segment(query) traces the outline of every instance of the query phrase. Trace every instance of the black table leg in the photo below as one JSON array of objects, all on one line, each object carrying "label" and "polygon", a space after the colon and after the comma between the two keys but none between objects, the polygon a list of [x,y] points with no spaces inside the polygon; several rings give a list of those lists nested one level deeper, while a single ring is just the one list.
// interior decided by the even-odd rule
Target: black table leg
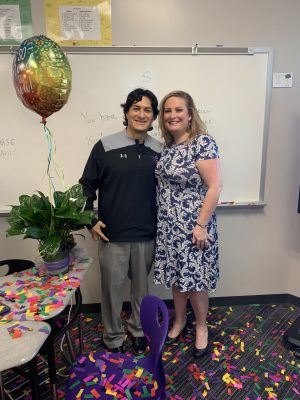
[{"label": "black table leg", "polygon": [[28,362],[29,370],[29,380],[31,389],[32,399],[35,400],[40,400],[40,391],[39,380],[37,364],[37,357],[35,357],[30,361]]},{"label": "black table leg", "polygon": [[56,389],[56,371],[55,356],[55,352],[53,335],[52,331],[51,331],[46,341],[47,354],[48,362],[48,368],[50,384],[52,389],[53,396],[53,400],[57,400]]}]

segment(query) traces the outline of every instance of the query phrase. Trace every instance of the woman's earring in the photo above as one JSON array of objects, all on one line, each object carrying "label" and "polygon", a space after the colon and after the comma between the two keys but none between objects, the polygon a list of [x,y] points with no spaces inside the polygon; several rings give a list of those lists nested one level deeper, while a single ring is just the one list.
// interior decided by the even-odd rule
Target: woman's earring
[{"label": "woman's earring", "polygon": [[188,125],[188,130],[191,130],[191,125],[192,127],[191,120],[189,120]]}]

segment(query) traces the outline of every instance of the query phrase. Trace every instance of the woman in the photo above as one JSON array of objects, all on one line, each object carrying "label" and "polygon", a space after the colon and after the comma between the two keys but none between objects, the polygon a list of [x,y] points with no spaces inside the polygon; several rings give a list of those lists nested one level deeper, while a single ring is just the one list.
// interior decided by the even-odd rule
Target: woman
[{"label": "woman", "polygon": [[174,91],[165,96],[160,105],[159,125],[166,144],[156,168],[156,175],[158,182],[157,194],[158,212],[157,243],[154,268],[154,282],[158,284],[164,283],[167,288],[172,288],[175,311],[175,321],[168,334],[167,343],[174,343],[186,327],[186,310],[188,297],[189,298],[196,318],[196,339],[193,354],[196,359],[207,353],[208,345],[208,331],[206,321],[208,309],[208,290],[214,291],[219,277],[218,260],[218,242],[215,209],[218,201],[222,186],[218,149],[214,139],[206,133],[206,128],[198,113],[193,100],[188,93],[181,91]]}]

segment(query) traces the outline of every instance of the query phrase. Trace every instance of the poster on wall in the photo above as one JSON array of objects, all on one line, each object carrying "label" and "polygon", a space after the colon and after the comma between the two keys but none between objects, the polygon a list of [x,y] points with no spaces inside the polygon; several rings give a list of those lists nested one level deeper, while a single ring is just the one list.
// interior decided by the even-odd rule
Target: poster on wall
[{"label": "poster on wall", "polygon": [[44,7],[46,30],[46,35],[53,40],[63,46],[99,46],[112,45],[111,20],[111,0],[44,0]]},{"label": "poster on wall", "polygon": [[32,36],[32,20],[30,0],[20,0],[16,1],[12,0],[0,0],[0,45],[16,45],[20,43],[25,39]]}]

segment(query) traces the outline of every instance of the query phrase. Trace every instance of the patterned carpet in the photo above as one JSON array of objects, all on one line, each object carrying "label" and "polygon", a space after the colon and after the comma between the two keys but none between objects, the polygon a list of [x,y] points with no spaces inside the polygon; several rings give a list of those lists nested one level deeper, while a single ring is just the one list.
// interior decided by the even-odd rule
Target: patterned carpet
[{"label": "patterned carpet", "polygon": [[[166,346],[164,353],[164,363],[170,400],[196,400],[200,399],[219,400],[233,399],[240,400],[267,400],[272,399],[287,400],[300,398],[300,359],[295,358],[293,354],[282,345],[282,336],[285,331],[300,314],[300,309],[286,304],[210,307],[208,321],[209,328],[210,348],[209,353],[199,360],[195,361],[192,356],[192,351],[194,339],[194,329],[191,314],[189,329],[176,345]],[[103,328],[100,315],[92,314],[85,314],[84,319],[84,351],[103,349],[102,336]],[[31,400],[30,392],[27,381],[8,370],[4,375],[4,385],[13,400]],[[57,345],[57,367],[59,375],[58,397],[63,400],[65,396],[65,384],[68,367]],[[47,366],[41,357],[39,365],[42,396],[42,400],[51,400],[50,387],[47,383]],[[127,351],[131,352],[131,341],[128,337],[124,345]],[[78,346],[77,331],[75,327],[72,334]],[[126,325],[127,314],[123,312],[124,325]],[[170,309],[170,321],[174,316],[174,312]]]}]

